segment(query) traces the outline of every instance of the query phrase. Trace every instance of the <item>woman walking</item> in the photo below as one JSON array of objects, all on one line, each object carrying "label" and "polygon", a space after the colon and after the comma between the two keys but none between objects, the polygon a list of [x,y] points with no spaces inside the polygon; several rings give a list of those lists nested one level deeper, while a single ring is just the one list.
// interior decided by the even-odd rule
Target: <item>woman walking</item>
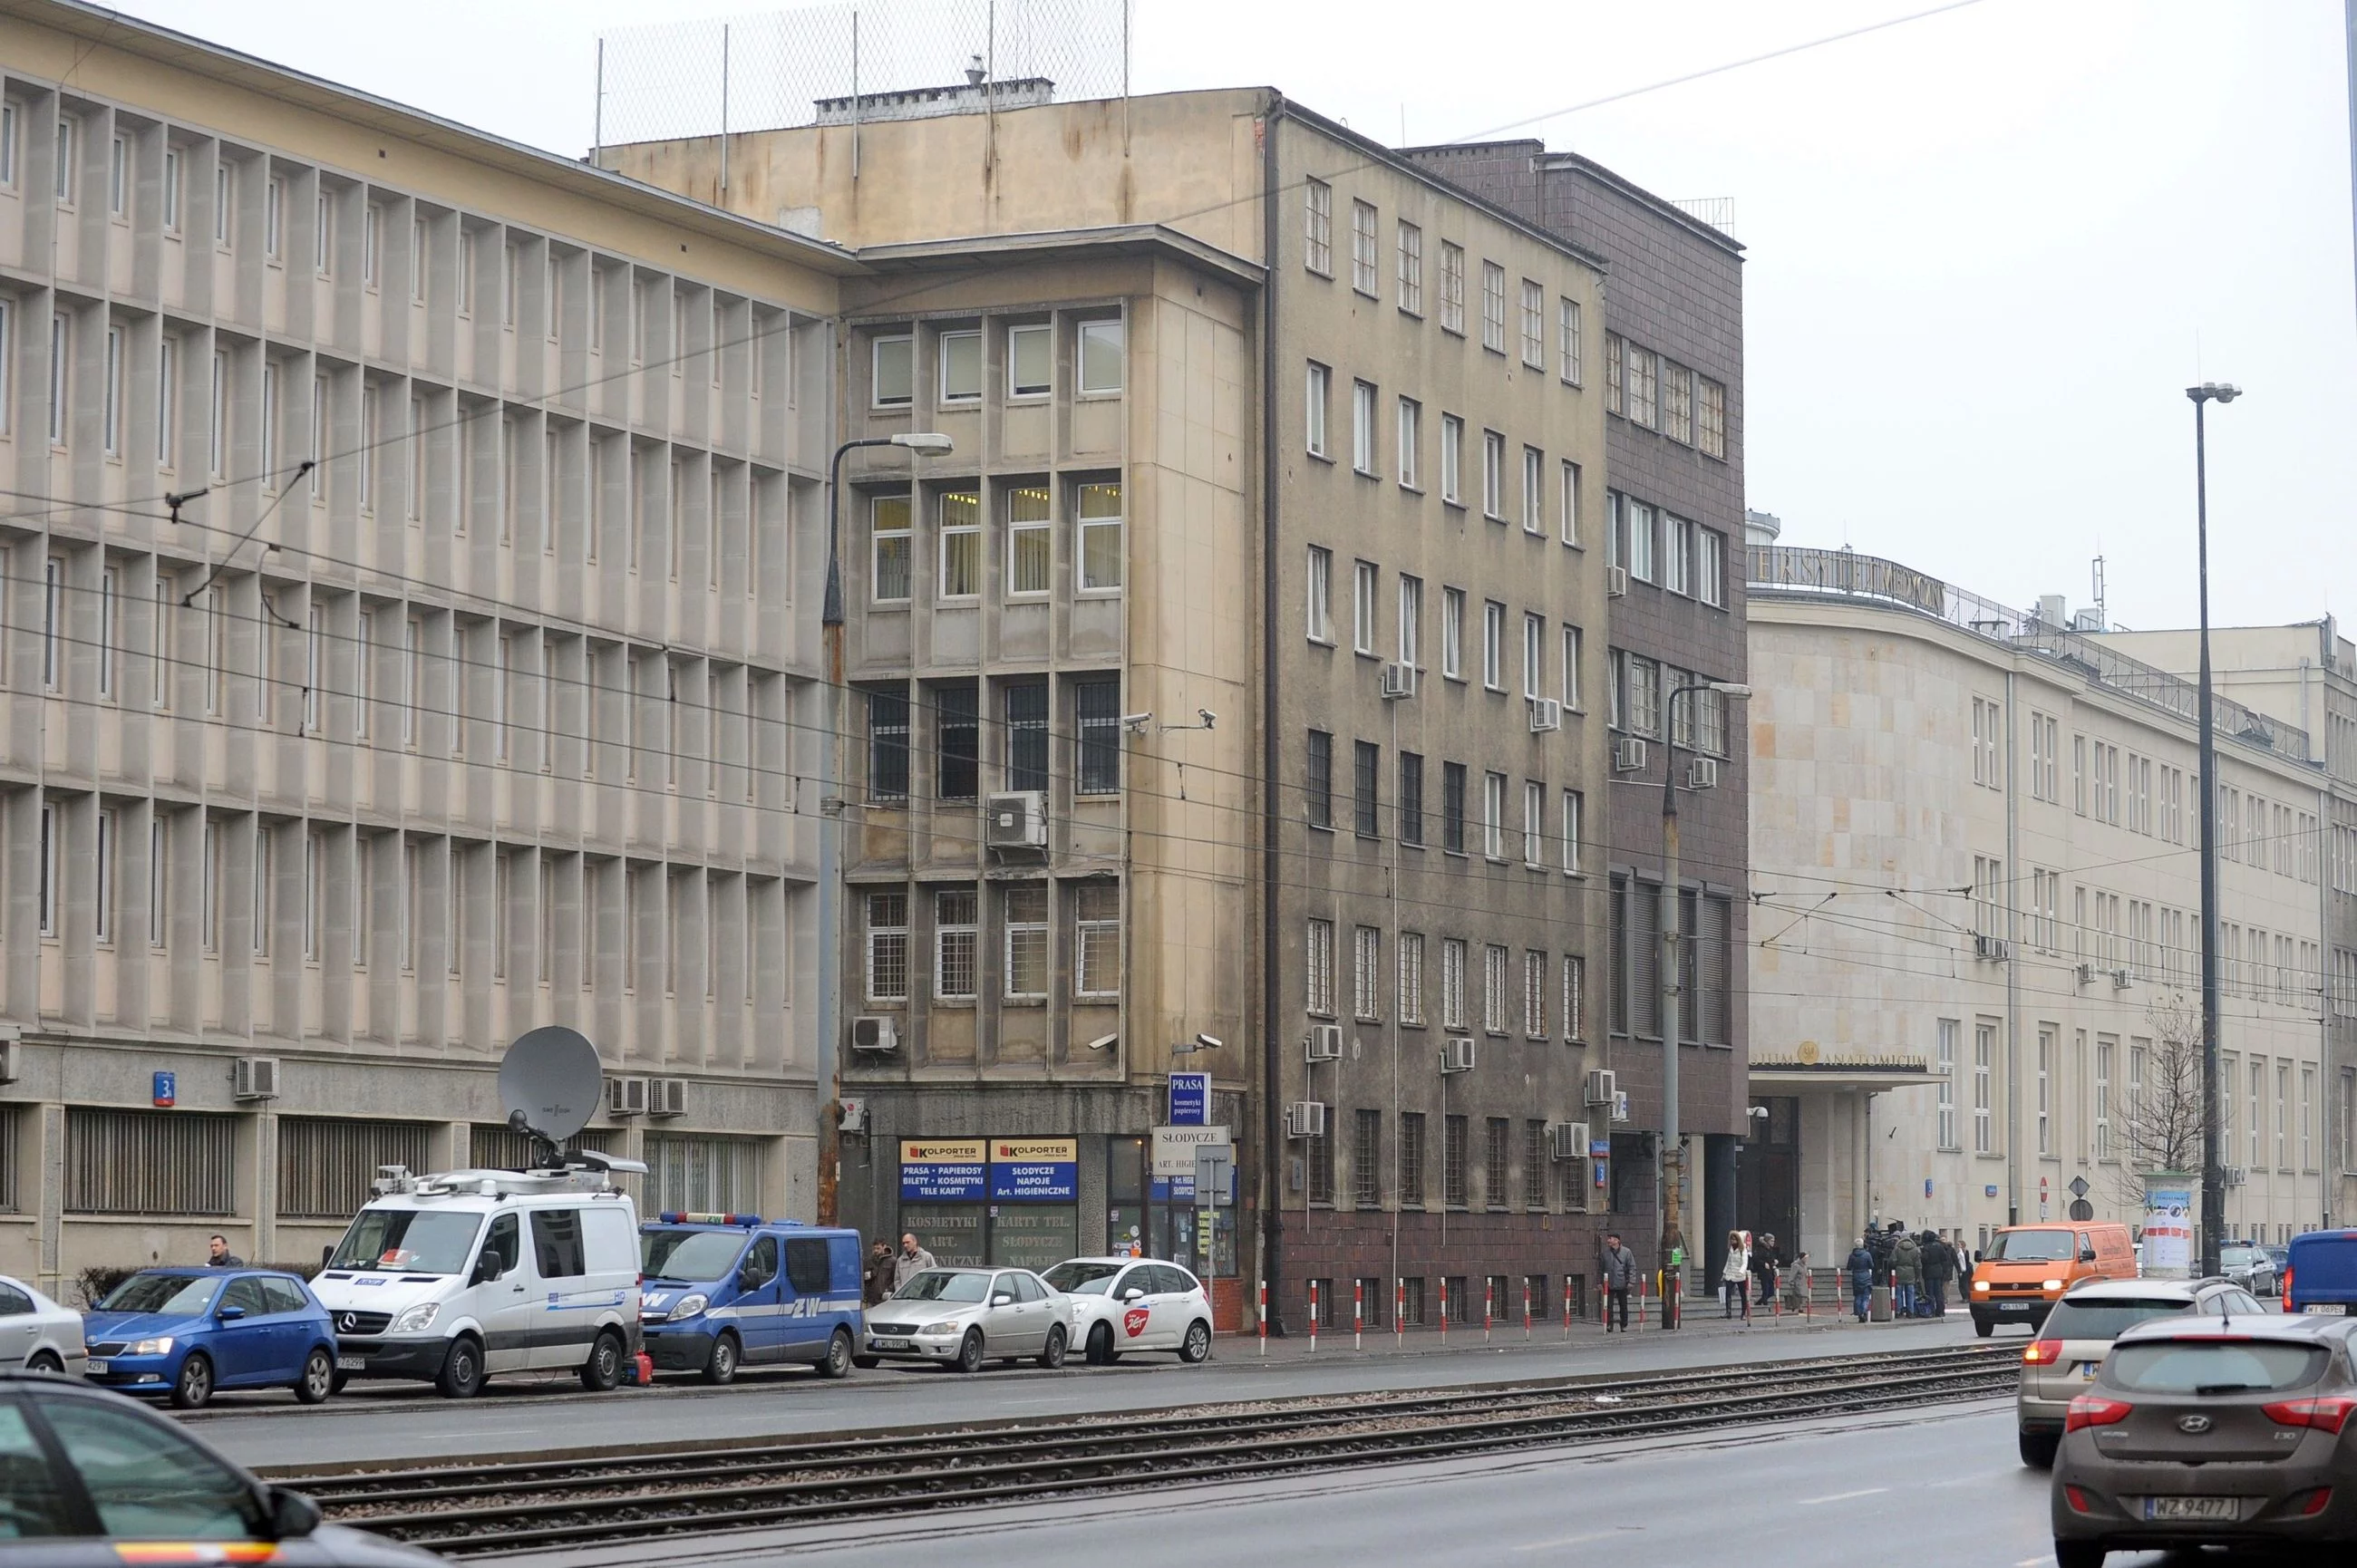
[{"label": "woman walking", "polygon": [[1744,1235],[1740,1230],[1730,1230],[1727,1235],[1727,1251],[1721,1273],[1724,1316],[1730,1319],[1736,1316],[1739,1305],[1744,1321],[1748,1324],[1750,1316],[1748,1286],[1749,1272],[1749,1256]]}]

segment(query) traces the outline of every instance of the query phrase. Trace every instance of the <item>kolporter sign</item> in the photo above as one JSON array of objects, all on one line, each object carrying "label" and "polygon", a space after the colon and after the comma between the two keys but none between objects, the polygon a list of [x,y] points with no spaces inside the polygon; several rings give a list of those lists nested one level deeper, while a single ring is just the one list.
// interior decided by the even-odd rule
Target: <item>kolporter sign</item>
[{"label": "kolporter sign", "polygon": [[1077,1202],[1077,1140],[1071,1138],[1002,1138],[989,1141],[989,1198],[998,1202]]},{"label": "kolporter sign", "polygon": [[928,1202],[980,1200],[985,1197],[985,1140],[977,1139],[904,1139],[900,1141],[900,1195],[903,1200]]}]

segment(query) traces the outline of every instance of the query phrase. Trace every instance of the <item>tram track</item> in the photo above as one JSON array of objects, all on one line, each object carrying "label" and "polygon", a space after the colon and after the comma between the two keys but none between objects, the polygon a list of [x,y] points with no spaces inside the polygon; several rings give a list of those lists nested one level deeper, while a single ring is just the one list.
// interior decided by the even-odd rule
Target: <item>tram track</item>
[{"label": "tram track", "polygon": [[984,1423],[850,1439],[665,1447],[581,1457],[463,1466],[400,1466],[275,1478],[317,1500],[330,1520],[465,1560],[915,1511],[1530,1448],[1672,1436],[1742,1424],[1812,1418],[1992,1395],[2012,1387],[2018,1355],[1993,1347],[1751,1365],[1626,1379],[1247,1402],[1166,1412]]}]

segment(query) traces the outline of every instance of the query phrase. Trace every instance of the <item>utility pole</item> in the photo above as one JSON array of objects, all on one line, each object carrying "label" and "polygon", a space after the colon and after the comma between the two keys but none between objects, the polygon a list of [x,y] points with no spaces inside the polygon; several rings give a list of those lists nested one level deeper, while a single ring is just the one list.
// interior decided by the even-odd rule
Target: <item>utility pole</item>
[{"label": "utility pole", "polygon": [[2199,585],[2199,664],[2198,682],[2200,882],[2201,940],[2202,1052],[2201,1056],[2202,1138],[2201,1277],[2219,1274],[2224,1228],[2224,1173],[2221,1163],[2218,936],[2219,921],[2216,839],[2219,783],[2215,744],[2207,571],[2206,483],[2206,406],[2209,402],[2230,403],[2241,391],[2229,383],[2205,383],[2186,389],[2196,413],[2197,500],[2197,550]]}]

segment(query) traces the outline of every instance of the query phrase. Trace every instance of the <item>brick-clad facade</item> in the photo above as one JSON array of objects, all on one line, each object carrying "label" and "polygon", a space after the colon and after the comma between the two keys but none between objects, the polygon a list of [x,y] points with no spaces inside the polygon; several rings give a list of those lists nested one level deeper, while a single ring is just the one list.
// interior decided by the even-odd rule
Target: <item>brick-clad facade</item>
[{"label": "brick-clad facade", "polygon": [[[1628,577],[1625,592],[1609,601],[1605,692],[1593,700],[1609,709],[1612,736],[1648,738],[1644,768],[1621,771],[1605,818],[1612,883],[1613,961],[1598,968],[1611,988],[1607,1059],[1631,1104],[1616,1153],[1639,1151],[1628,1132],[1662,1126],[1662,1055],[1646,954],[1654,929],[1652,911],[1630,897],[1632,886],[1657,905],[1662,865],[1659,794],[1669,688],[1684,681],[1745,681],[1741,248],[1726,233],[1578,155],[1549,154],[1536,140],[1411,150],[1408,156],[1458,185],[1607,258],[1604,319],[1587,332],[1585,375],[1607,391],[1608,509],[1591,532]],[[1747,789],[1743,746],[1722,746],[1716,788],[1681,791],[1682,884],[1695,902],[1682,926],[1699,950],[1690,963],[1723,966],[1727,993],[1722,1005],[1685,989],[1680,1120],[1699,1157],[1685,1218],[1697,1253],[1733,1225],[1775,1230],[1783,1206],[1776,1195],[1738,1194],[1739,1141],[1746,1132]],[[1629,1216],[1631,1245],[1647,1257],[1656,1227],[1648,1193],[1644,1214]],[[1706,579],[1702,550],[1716,552],[1718,568]],[[1741,713],[1726,713],[1727,734],[1740,735]],[[1683,774],[1687,745],[1681,734],[1676,760]],[[1658,682],[1658,699],[1636,688]]]}]

